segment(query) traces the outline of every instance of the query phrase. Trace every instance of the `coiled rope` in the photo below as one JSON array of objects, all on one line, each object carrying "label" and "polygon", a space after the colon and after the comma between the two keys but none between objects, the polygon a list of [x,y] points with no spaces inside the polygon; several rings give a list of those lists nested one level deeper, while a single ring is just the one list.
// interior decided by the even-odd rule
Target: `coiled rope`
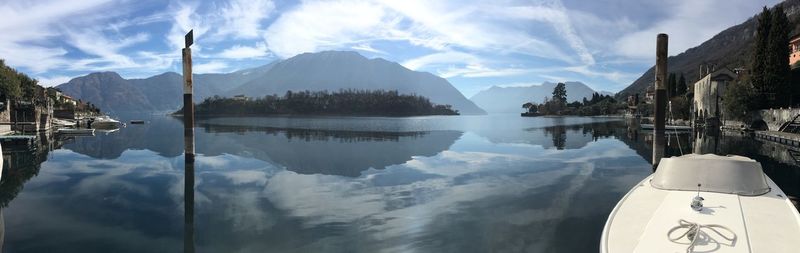
[{"label": "coiled rope", "polygon": [[[705,228],[714,232],[732,243],[736,241],[737,237],[735,233],[730,229],[724,226],[715,224],[710,224],[706,225],[698,223],[690,222],[683,219],[679,219],[679,225],[674,227],[667,232],[667,236],[669,240],[675,243],[684,244],[686,243],[678,242],[680,239],[685,237],[691,241],[688,246],[686,252],[688,253],[692,253],[696,244],[697,240],[700,236],[701,229]],[[687,231],[677,237],[671,237],[672,233],[680,229],[684,229],[685,227]],[[728,231],[733,237],[729,237],[723,234],[716,229],[723,229]]]}]

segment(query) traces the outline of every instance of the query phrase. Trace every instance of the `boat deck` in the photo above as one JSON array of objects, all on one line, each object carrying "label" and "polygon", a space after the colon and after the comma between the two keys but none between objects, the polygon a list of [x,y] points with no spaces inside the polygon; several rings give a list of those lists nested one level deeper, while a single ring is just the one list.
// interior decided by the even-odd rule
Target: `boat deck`
[{"label": "boat deck", "polygon": [[[735,241],[730,241],[707,229],[701,231],[707,236],[699,238],[694,251],[699,252],[796,252],[800,247],[800,215],[786,196],[772,181],[768,179],[771,192],[758,196],[742,196],[733,194],[701,192],[705,207],[700,213],[690,209],[691,199],[698,194],[693,191],[675,191],[655,189],[649,182],[652,177],[648,177],[630,191],[620,202],[611,214],[605,229],[601,245],[601,252],[685,252],[688,245],[688,239],[679,240],[682,244],[668,240],[667,235],[669,230],[679,225],[681,219],[706,225],[717,224],[729,228],[737,237]],[[686,231],[686,229],[675,231],[673,238]],[[716,229],[727,235],[730,233],[722,229]]]}]

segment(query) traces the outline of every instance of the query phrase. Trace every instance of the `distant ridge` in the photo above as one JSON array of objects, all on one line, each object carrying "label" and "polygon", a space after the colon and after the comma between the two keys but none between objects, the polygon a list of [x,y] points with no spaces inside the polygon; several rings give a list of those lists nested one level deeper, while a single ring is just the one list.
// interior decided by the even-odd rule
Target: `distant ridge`
[{"label": "distant ridge", "polygon": [[[540,85],[536,85],[517,87],[502,87],[494,86],[486,90],[481,91],[469,98],[482,108],[491,113],[518,113],[522,111],[521,105],[527,102],[543,103],[545,97],[551,97],[553,90],[557,83],[545,82]],[[584,98],[591,99],[592,94],[597,92],[581,82],[565,82],[568,102],[580,101]],[[604,95],[613,95],[613,93],[602,91],[597,93]]]},{"label": "distant ridge", "polygon": [[[336,91],[342,89],[393,90],[406,94],[415,94],[429,98],[434,103],[451,105],[462,114],[483,114],[487,113],[465,97],[445,79],[426,72],[419,72],[410,70],[397,63],[381,59],[369,59],[355,52],[347,51],[326,51],[315,53],[305,53],[282,61],[278,61],[259,67],[226,74],[203,74],[195,75],[195,98],[199,100],[215,95],[225,96],[244,95],[251,97],[258,97],[275,94],[282,95],[287,91],[320,90]],[[127,80],[112,72],[102,72],[76,78],[58,87],[68,95],[91,102],[104,110],[113,112],[174,111],[181,106],[182,80],[180,75],[170,72],[148,78]]]}]

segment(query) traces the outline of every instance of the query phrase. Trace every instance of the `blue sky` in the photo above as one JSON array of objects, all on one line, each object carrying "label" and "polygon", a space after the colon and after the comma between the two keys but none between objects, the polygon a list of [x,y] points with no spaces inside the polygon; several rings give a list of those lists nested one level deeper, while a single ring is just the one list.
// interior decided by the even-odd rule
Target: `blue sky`
[{"label": "blue sky", "polygon": [[129,0],[87,0],[75,1],[53,0],[0,0],[0,56],[10,65],[40,80],[40,84],[47,86],[57,85],[75,77],[98,71],[115,71],[127,78],[145,77],[168,71],[180,72],[180,50],[185,32],[195,30],[193,57],[195,73],[222,73],[265,64],[301,53],[328,50],[352,50],[370,58],[379,57],[398,62],[410,69],[430,72],[447,79],[467,97],[491,86],[525,86],[550,81],[582,81],[594,89],[616,92],[627,86],[653,64],[656,33],[670,33],[670,55],[675,55],[701,43],[727,27],[738,24],[760,11],[761,7],[775,5],[776,0],[708,0],[698,1],[626,0],[563,0],[529,1],[495,0],[484,1],[432,0],[317,0],[295,1],[264,0],[177,1]]}]

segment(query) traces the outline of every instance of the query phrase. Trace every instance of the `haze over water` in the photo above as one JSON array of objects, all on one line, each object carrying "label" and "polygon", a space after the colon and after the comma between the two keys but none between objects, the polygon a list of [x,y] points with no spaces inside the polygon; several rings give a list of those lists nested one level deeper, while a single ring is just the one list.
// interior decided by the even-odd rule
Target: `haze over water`
[{"label": "haze over water", "polygon": [[[587,118],[521,118],[515,114],[482,116],[388,118],[309,117],[273,118],[234,118],[199,120],[196,130],[194,235],[197,252],[595,252],[609,211],[630,188],[652,172],[646,157],[648,150],[647,134],[619,119]],[[42,164],[14,163],[25,156],[25,152],[6,154],[1,188],[18,190],[1,196],[8,205],[2,209],[4,252],[173,252],[182,250],[184,225],[184,169],[182,123],[178,119],[154,116],[144,125],[131,125],[111,134],[69,139],[52,139],[52,152],[37,151]],[[698,141],[686,134],[680,141],[687,152],[743,153],[754,156],[788,195],[799,195],[797,165],[763,155],[760,150],[776,150],[753,141],[732,137],[715,138],[707,133]]]}]

